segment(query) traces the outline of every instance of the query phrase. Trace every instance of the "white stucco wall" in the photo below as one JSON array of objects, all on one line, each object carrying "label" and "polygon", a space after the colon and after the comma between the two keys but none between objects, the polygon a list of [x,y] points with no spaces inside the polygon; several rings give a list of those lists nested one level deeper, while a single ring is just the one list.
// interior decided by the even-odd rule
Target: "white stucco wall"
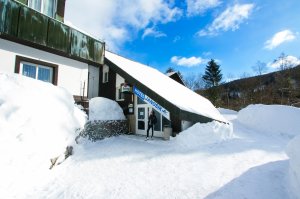
[{"label": "white stucco wall", "polygon": [[0,72],[10,73],[14,73],[15,67],[16,55],[50,63],[58,65],[58,80],[57,85],[63,87],[69,91],[72,95],[76,95],[83,96],[83,87],[85,82],[85,88],[84,95],[87,96],[88,89],[88,64],[67,58],[36,49],[13,42],[2,39],[0,39]]}]

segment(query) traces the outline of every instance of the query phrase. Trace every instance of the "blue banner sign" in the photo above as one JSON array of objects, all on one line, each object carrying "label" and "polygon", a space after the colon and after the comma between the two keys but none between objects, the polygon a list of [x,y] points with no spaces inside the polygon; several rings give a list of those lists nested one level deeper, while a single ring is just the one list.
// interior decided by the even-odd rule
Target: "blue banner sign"
[{"label": "blue banner sign", "polygon": [[170,113],[164,108],[152,99],[146,95],[141,91],[135,87],[133,89],[133,93],[138,96],[141,100],[149,104],[156,110],[162,114],[163,116],[169,120],[170,120]]}]

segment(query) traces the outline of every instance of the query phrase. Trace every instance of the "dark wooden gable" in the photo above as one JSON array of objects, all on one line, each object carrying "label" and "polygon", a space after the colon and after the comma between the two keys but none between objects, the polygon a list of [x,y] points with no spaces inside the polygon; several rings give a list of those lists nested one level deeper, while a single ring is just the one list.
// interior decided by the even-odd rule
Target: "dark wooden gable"
[{"label": "dark wooden gable", "polygon": [[110,70],[111,69],[123,77],[126,81],[127,82],[133,86],[135,86],[144,93],[148,96],[153,99],[158,103],[169,111],[171,115],[173,114],[177,116],[179,119],[188,121],[205,123],[213,121],[211,118],[183,110],[173,104],[159,95],[154,91],[150,89],[145,85],[140,82],[134,78],[132,76],[122,69],[115,64],[106,57],[105,58],[105,64],[109,66]]}]

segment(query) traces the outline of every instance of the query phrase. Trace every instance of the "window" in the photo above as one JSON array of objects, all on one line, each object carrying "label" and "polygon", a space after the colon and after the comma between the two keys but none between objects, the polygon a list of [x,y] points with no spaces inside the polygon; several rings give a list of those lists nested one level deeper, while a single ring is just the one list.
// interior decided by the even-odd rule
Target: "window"
[{"label": "window", "polygon": [[153,109],[155,113],[156,119],[157,117],[157,122],[154,126],[154,130],[157,131],[161,131],[162,130],[161,127],[162,121],[161,123],[162,118],[161,120],[161,114],[157,111],[154,109]]},{"label": "window", "polygon": [[25,62],[21,62],[21,67],[22,75],[36,79],[43,81],[52,83],[53,75],[53,68],[36,64],[32,63]]},{"label": "window", "polygon": [[107,83],[109,78],[109,67],[106,65],[104,65],[103,68],[103,72],[102,81],[103,83]]},{"label": "window", "polygon": [[28,6],[35,10],[36,10],[50,17],[55,18],[57,3],[57,1],[55,0],[28,0]]},{"label": "window", "polygon": [[108,72],[105,72],[104,75],[104,82],[108,82]]},{"label": "window", "polygon": [[117,101],[121,101],[124,100],[124,94],[121,90],[121,87],[117,87],[116,90],[116,99]]},{"label": "window", "polygon": [[52,83],[57,86],[57,76],[58,66],[53,64],[48,63],[23,57],[17,56],[16,59],[16,68],[15,72],[31,78],[32,78],[47,82]]}]

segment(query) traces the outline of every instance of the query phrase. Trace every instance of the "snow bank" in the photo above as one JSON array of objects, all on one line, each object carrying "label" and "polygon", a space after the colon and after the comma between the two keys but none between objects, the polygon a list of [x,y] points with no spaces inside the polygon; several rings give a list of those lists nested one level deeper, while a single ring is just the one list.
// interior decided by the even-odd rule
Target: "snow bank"
[{"label": "snow bank", "polygon": [[287,147],[287,155],[288,155],[290,159],[289,162],[290,167],[289,170],[289,189],[291,193],[291,198],[293,198],[300,199],[300,155],[299,151],[300,147],[300,135],[299,135],[290,141]]},{"label": "snow bank", "polygon": [[223,117],[229,121],[235,120],[237,117],[238,112],[233,110],[221,108],[218,108],[218,110],[223,116]]},{"label": "snow bank", "polygon": [[87,115],[74,105],[73,96],[65,90],[54,85],[15,74],[6,74],[0,73],[0,148],[1,166],[0,175],[3,180],[0,183],[0,190],[6,190],[0,196],[4,198],[11,198],[6,196],[5,193],[9,194],[13,193],[15,187],[22,187],[23,190],[31,189],[34,182],[27,184],[28,180],[40,182],[48,169],[50,165],[50,158],[56,157],[64,152],[67,145],[73,144],[76,136],[76,128],[83,128]]},{"label": "snow bank", "polygon": [[300,124],[299,120],[300,116],[300,109],[294,107],[279,105],[264,105],[258,104],[260,105],[250,105],[240,111],[239,111],[238,115],[237,120],[244,125],[257,131],[265,133],[269,135],[278,135],[285,136],[291,138],[299,134],[300,134]]},{"label": "snow bank", "polygon": [[127,119],[125,117],[122,109],[117,102],[114,101],[106,98],[100,97],[95,97],[97,98],[93,98],[90,100],[89,109],[89,120],[93,121],[94,120],[123,120]]},{"label": "snow bank", "polygon": [[231,124],[226,124],[214,121],[213,122],[207,123],[197,123],[191,127],[184,131],[179,134],[176,138],[175,142],[180,145],[188,148],[192,148],[201,145],[206,145],[216,143],[229,139],[233,137],[233,129]]},{"label": "snow bank", "polygon": [[220,108],[218,108],[218,110],[222,115],[225,114],[236,114],[239,112],[230,109]]}]

